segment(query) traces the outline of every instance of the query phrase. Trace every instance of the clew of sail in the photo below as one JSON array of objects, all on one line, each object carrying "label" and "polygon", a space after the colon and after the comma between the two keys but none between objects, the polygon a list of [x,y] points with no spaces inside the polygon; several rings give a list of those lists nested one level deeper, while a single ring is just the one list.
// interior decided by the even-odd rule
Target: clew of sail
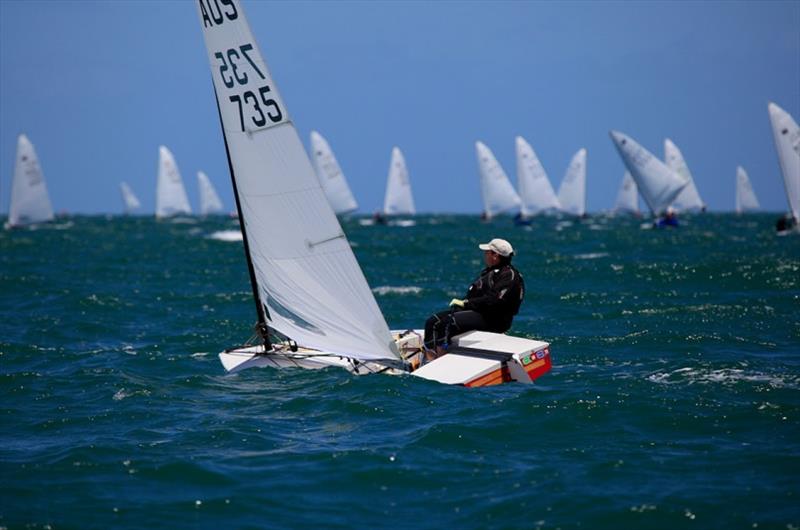
[{"label": "clew of sail", "polygon": [[172,153],[164,146],[159,147],[159,166],[156,197],[156,218],[163,218],[183,214],[191,214],[191,209],[181,176]]},{"label": "clew of sail", "polygon": [[585,214],[586,210],[586,161],[587,153],[586,149],[582,148],[573,156],[560,186],[558,194],[558,199],[563,211],[570,214],[581,216]]},{"label": "clew of sail", "polygon": [[204,172],[200,171],[197,174],[200,202],[200,211],[201,215],[206,215],[215,213],[219,213],[223,211],[223,204],[209,178]]},{"label": "clew of sail", "polygon": [[741,166],[737,166],[736,177],[736,212],[741,213],[759,209],[760,205],[753,189],[747,173]]},{"label": "clew of sail", "polygon": [[248,259],[252,264],[254,290],[261,320],[305,347],[321,349],[357,359],[396,359],[398,355],[390,332],[344,234],[328,201],[252,34],[239,0],[220,2],[199,0],[197,6],[209,59]]},{"label": "clew of sail", "polygon": [[615,131],[611,131],[610,136],[616,148],[626,167],[635,181],[640,193],[648,207],[655,216],[663,214],[681,191],[689,183],[686,179],[676,173],[651,153],[625,134]]},{"label": "clew of sail", "polygon": [[141,206],[140,202],[129,186],[126,182],[120,182],[120,188],[124,207],[124,211],[127,215],[131,213],[135,210],[140,208]]},{"label": "clew of sail", "polygon": [[790,114],[774,103],[769,102],[768,108],[776,147],[782,172],[787,198],[792,215],[796,221],[800,223],[800,127]]},{"label": "clew of sail", "polygon": [[484,214],[486,218],[490,218],[500,213],[520,207],[521,201],[504,171],[489,148],[478,140],[476,144],[476,153],[478,161],[482,196],[484,207]]},{"label": "clew of sail", "polygon": [[680,211],[697,211],[705,209],[705,204],[702,200],[697,189],[690,171],[680,150],[668,137],[664,143],[665,161],[669,167],[679,175],[688,181],[687,186],[681,191],[673,202],[671,206]]},{"label": "clew of sail", "polygon": [[18,140],[15,168],[12,185],[11,196],[7,226],[12,227],[49,221],[54,218],[53,210],[42,171],[33,145],[23,133]]},{"label": "clew of sail", "polygon": [[416,211],[407,169],[404,157],[399,148],[394,147],[392,151],[384,202],[383,213],[387,215],[414,215]]},{"label": "clew of sail", "polygon": [[621,212],[625,212],[638,214],[639,212],[638,190],[635,182],[629,171],[625,171],[617,196],[614,208],[614,211]]},{"label": "clew of sail", "polygon": [[518,188],[521,201],[521,214],[525,217],[548,211],[560,210],[561,206],[557,198],[547,175],[542,165],[533,149],[523,137],[517,136],[515,141],[516,147]]},{"label": "clew of sail", "polygon": [[315,130],[310,133],[312,156],[316,172],[322,187],[332,207],[336,214],[343,214],[351,212],[357,209],[358,205],[349,187],[346,179],[333,152],[325,138]]}]

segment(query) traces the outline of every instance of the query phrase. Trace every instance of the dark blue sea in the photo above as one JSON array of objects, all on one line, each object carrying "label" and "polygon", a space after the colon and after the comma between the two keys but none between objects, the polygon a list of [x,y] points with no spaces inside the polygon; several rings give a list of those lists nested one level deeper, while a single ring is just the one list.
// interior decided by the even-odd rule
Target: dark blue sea
[{"label": "dark blue sea", "polygon": [[544,217],[527,228],[515,227],[508,217],[484,225],[474,216],[421,216],[414,227],[362,226],[357,219],[344,220],[345,231],[391,328],[421,327],[426,317],[460,295],[483,265],[477,244],[499,236],[513,243],[528,292],[512,333],[551,342],[554,369],[531,386],[512,384],[472,390],[409,377],[355,376],[336,368],[319,371],[257,369],[226,376],[216,353],[249,339],[256,316],[241,243],[215,239],[220,231],[238,229],[234,221],[223,218],[176,223],[141,217],[78,217],[60,220],[51,227],[0,232],[0,527],[5,529],[282,528],[651,529],[788,529],[800,527],[800,236],[776,237],[773,214],[748,215],[707,214],[684,218],[680,229],[644,230],[639,219],[594,217],[579,223]]}]

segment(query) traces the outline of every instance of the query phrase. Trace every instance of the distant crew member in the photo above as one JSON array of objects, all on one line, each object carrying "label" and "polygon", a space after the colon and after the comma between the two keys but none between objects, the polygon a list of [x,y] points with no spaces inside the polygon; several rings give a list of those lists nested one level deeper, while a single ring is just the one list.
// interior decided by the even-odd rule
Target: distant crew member
[{"label": "distant crew member", "polygon": [[678,227],[678,221],[677,216],[675,210],[670,207],[668,207],[663,217],[658,220],[655,226],[661,228],[668,227]]},{"label": "distant crew member", "polygon": [[524,296],[524,282],[520,273],[511,263],[514,251],[510,243],[502,239],[493,239],[488,243],[478,245],[484,252],[484,261],[486,265],[478,277],[470,286],[464,299],[453,299],[450,303],[451,309],[434,314],[426,321],[424,339],[426,358],[430,360],[445,353],[452,337],[473,330],[478,330],[502,333],[510,329],[513,318],[518,312]]}]

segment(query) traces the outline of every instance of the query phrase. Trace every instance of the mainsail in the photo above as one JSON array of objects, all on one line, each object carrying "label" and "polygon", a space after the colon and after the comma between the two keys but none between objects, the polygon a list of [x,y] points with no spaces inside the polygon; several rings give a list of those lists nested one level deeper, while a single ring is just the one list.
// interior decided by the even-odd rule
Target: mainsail
[{"label": "mainsail", "polygon": [[223,204],[207,175],[200,170],[197,174],[200,202],[200,215],[206,215],[223,212]]},{"label": "mainsail", "polygon": [[318,179],[250,29],[239,0],[214,1],[198,0],[198,11],[207,49],[234,189],[259,315],[259,320],[306,347],[335,352],[356,359],[393,359],[398,357],[392,336]]},{"label": "mainsail", "polygon": [[690,171],[680,150],[668,137],[664,143],[665,161],[669,167],[679,175],[688,181],[687,185],[679,194],[673,202],[671,206],[679,211],[697,211],[704,210],[706,206],[699,195]]},{"label": "mainsail", "polygon": [[15,168],[12,185],[11,196],[7,226],[12,227],[49,221],[54,218],[52,205],[50,201],[42,171],[33,145],[23,133],[18,140]]},{"label": "mainsail", "polygon": [[416,212],[409,177],[404,157],[399,148],[394,147],[392,151],[384,202],[383,213],[386,215],[414,215]]},{"label": "mainsail", "polygon": [[558,196],[558,200],[564,212],[579,216],[583,216],[586,211],[586,157],[587,153],[586,149],[582,148],[572,158],[565,175],[559,188]]},{"label": "mainsail", "polygon": [[124,208],[124,213],[129,214],[141,207],[141,203],[126,182],[121,182],[120,187]]},{"label": "mainsail", "polygon": [[614,208],[614,211],[619,212],[624,212],[638,214],[639,212],[638,190],[635,182],[629,171],[625,171],[617,196]]},{"label": "mainsail", "polygon": [[165,146],[160,146],[159,151],[159,166],[156,197],[156,218],[162,218],[182,214],[191,214],[191,210],[188,199],[181,176],[172,154]]},{"label": "mainsail", "polygon": [[478,140],[476,144],[476,153],[478,161],[482,196],[484,207],[484,214],[486,218],[490,218],[502,212],[521,207],[521,201],[504,171],[489,148]]},{"label": "mainsail", "polygon": [[620,156],[635,182],[646,204],[655,216],[663,214],[681,191],[689,183],[686,179],[676,173],[656,157],[625,134],[615,131],[611,131],[610,136]]},{"label": "mainsail", "polygon": [[546,211],[560,210],[561,206],[555,194],[548,177],[542,165],[533,149],[523,137],[517,135],[516,140],[517,174],[519,195],[521,200],[521,213],[524,218]]},{"label": "mainsail", "polygon": [[736,172],[736,213],[742,213],[747,211],[758,210],[760,206],[746,171],[739,165]]},{"label": "mainsail", "polygon": [[795,221],[800,223],[800,128],[791,115],[774,103],[769,102],[768,107],[774,138],[783,176],[786,194],[790,209]]},{"label": "mainsail", "polygon": [[344,214],[356,210],[358,206],[349,187],[346,179],[339,165],[333,152],[325,138],[316,131],[310,133],[312,156],[316,172],[322,187],[332,207],[336,214]]}]

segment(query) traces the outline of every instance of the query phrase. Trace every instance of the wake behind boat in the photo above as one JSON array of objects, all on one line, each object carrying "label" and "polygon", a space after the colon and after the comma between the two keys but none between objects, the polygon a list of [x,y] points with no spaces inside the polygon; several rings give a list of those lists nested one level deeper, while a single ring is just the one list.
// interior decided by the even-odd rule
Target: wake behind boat
[{"label": "wake behind boat", "polygon": [[335,365],[357,373],[406,373],[446,383],[480,386],[515,380],[530,382],[550,369],[549,343],[485,332],[470,332],[454,338],[450,352],[415,370],[411,370],[421,353],[422,341],[419,331],[390,332],[350,246],[317,178],[278,90],[261,55],[238,0],[231,0],[220,7],[201,0],[197,6],[208,54],[243,237],[243,241],[258,319],[256,338],[259,343],[231,349],[219,355],[227,371],[259,366],[318,368]]}]

